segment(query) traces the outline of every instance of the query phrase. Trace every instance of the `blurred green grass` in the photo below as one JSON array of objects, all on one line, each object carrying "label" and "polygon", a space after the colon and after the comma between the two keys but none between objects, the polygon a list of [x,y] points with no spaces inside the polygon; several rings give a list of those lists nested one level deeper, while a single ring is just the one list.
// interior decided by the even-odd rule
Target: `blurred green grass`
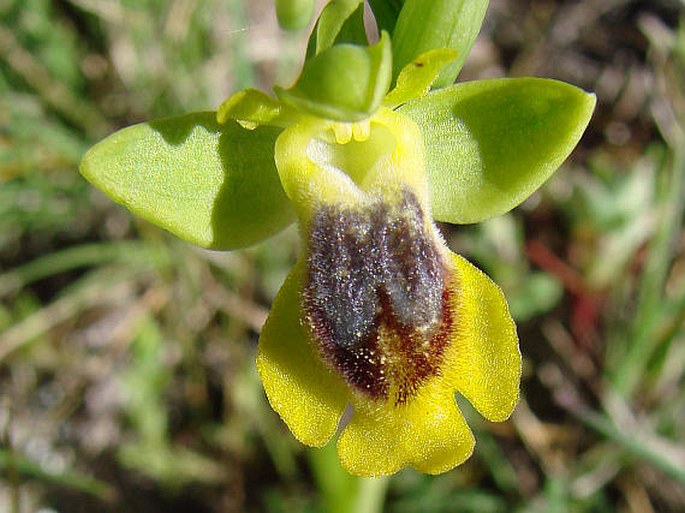
[{"label": "blurred green grass", "polygon": [[[76,170],[84,149],[110,131],[144,119],[214,108],[234,89],[291,80],[305,37],[279,33],[269,0],[145,0],[0,0],[0,511],[219,511],[325,512],[347,484],[330,484],[337,471],[325,456],[310,455],[294,441],[267,404],[253,366],[257,336],[272,299],[297,254],[296,234],[292,229],[251,250],[223,254],[196,249],[135,218],[88,186]],[[599,92],[599,109],[579,149],[549,184],[515,212],[474,227],[443,227],[452,247],[472,259],[504,287],[518,322],[525,362],[522,403],[510,422],[490,425],[463,404],[478,441],[475,457],[453,472],[434,478],[406,470],[388,482],[386,512],[640,512],[685,510],[685,343],[685,241],[682,228],[685,193],[685,51],[684,6],[676,2],[493,0],[484,30],[464,70],[465,79],[505,74],[551,76]]]}]

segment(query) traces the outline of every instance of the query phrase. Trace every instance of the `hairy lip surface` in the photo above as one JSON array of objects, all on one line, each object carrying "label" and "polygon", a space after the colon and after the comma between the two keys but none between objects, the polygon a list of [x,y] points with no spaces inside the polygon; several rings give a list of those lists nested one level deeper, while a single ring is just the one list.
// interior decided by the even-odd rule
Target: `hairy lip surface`
[{"label": "hairy lip surface", "polygon": [[440,362],[451,331],[453,322],[452,303],[446,281],[448,277],[435,238],[428,228],[421,206],[413,193],[406,190],[396,204],[381,202],[355,209],[324,205],[313,215],[308,245],[307,278],[303,298],[305,318],[320,354],[354,388],[375,399],[393,399],[397,405],[405,403],[425,380],[439,373]]}]

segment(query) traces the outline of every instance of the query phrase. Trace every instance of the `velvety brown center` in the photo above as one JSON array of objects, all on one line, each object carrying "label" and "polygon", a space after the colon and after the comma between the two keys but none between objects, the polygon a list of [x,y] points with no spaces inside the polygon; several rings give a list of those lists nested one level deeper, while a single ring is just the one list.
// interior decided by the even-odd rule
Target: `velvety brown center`
[{"label": "velvety brown center", "polygon": [[405,192],[400,201],[393,205],[382,202],[359,209],[347,209],[329,205],[321,207],[313,216],[308,244],[308,273],[304,293],[305,319],[321,354],[351,385],[373,398],[386,399],[392,394],[396,403],[404,403],[427,378],[437,373],[453,322],[449,292],[445,284],[447,273],[434,238],[427,227],[421,207],[413,193]]}]

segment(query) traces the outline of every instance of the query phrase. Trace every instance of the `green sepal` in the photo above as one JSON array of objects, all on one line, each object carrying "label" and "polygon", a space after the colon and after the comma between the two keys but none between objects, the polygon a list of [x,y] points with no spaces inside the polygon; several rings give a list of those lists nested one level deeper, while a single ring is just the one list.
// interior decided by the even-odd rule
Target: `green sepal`
[{"label": "green sepal", "polygon": [[435,87],[442,87],[453,83],[462,67],[467,56],[480,30],[488,4],[488,0],[406,0],[397,20],[392,36],[393,44],[393,79],[396,79],[402,69],[419,55],[434,48],[451,48],[456,51],[458,56],[449,66],[445,67],[434,84]]},{"label": "green sepal", "polygon": [[374,15],[379,30],[384,30],[392,34],[397,18],[401,10],[405,0],[369,0],[368,2]]},{"label": "green sepal", "polygon": [[389,92],[384,101],[385,105],[393,107],[404,103],[410,100],[427,94],[431,86],[435,81],[443,68],[453,61],[457,56],[456,50],[448,49],[448,47],[426,51],[404,67],[400,73],[397,79],[396,87]]},{"label": "green sepal", "polygon": [[437,220],[458,224],[473,223],[507,212],[522,202],[544,183],[573,150],[590,120],[596,101],[595,95],[563,82],[538,78],[514,78],[468,82],[432,92],[401,107],[399,112],[413,119],[422,130],[427,158],[427,169],[433,214]]},{"label": "green sepal", "polygon": [[275,0],[276,11],[278,22],[281,28],[288,30],[300,30],[306,27],[311,20],[314,12],[315,0]]},{"label": "green sepal", "polygon": [[280,184],[274,161],[274,143],[281,129],[261,126],[249,132],[232,120],[223,125],[217,124],[215,112],[198,112],[182,116],[153,121],[124,128],[92,147],[83,158],[79,169],[84,177],[115,201],[122,204],[135,214],[194,244],[211,249],[233,249],[252,245],[278,232],[294,220],[294,212]]},{"label": "green sepal", "polygon": [[320,15],[309,39],[306,56],[306,61],[337,44],[342,44],[346,43],[367,46],[368,42],[363,18],[364,8],[364,0],[332,0],[325,6]]},{"label": "green sepal", "polygon": [[275,86],[274,90],[281,101],[299,111],[319,117],[338,121],[353,122],[367,118],[379,108],[389,87],[391,77],[392,61],[390,39],[387,33],[383,33],[378,44],[371,46],[362,46],[347,44],[336,45],[322,52],[305,63],[302,73],[293,87],[286,90]]}]

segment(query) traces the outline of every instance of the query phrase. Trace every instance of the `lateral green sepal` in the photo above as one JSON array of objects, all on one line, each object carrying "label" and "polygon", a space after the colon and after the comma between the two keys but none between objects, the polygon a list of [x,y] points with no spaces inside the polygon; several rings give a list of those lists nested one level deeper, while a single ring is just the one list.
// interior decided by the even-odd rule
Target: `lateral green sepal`
[{"label": "lateral green sepal", "polygon": [[232,120],[223,125],[217,124],[215,112],[195,112],[187,115],[148,122],[122,129],[94,146],[85,155],[79,167],[82,175],[111,198],[141,217],[192,243],[211,249],[234,249],[254,244],[278,232],[294,220],[294,212],[281,186],[274,162],[274,143],[281,129],[260,126],[254,130],[246,130]]},{"label": "lateral green sepal", "polygon": [[538,78],[513,78],[468,82],[432,92],[425,96],[411,101],[399,108],[399,112],[413,119],[422,131],[427,157],[427,169],[433,214],[437,220],[458,224],[475,223],[511,210],[538,189],[561,164],[575,147],[590,120],[596,101],[595,95],[563,82]]}]

